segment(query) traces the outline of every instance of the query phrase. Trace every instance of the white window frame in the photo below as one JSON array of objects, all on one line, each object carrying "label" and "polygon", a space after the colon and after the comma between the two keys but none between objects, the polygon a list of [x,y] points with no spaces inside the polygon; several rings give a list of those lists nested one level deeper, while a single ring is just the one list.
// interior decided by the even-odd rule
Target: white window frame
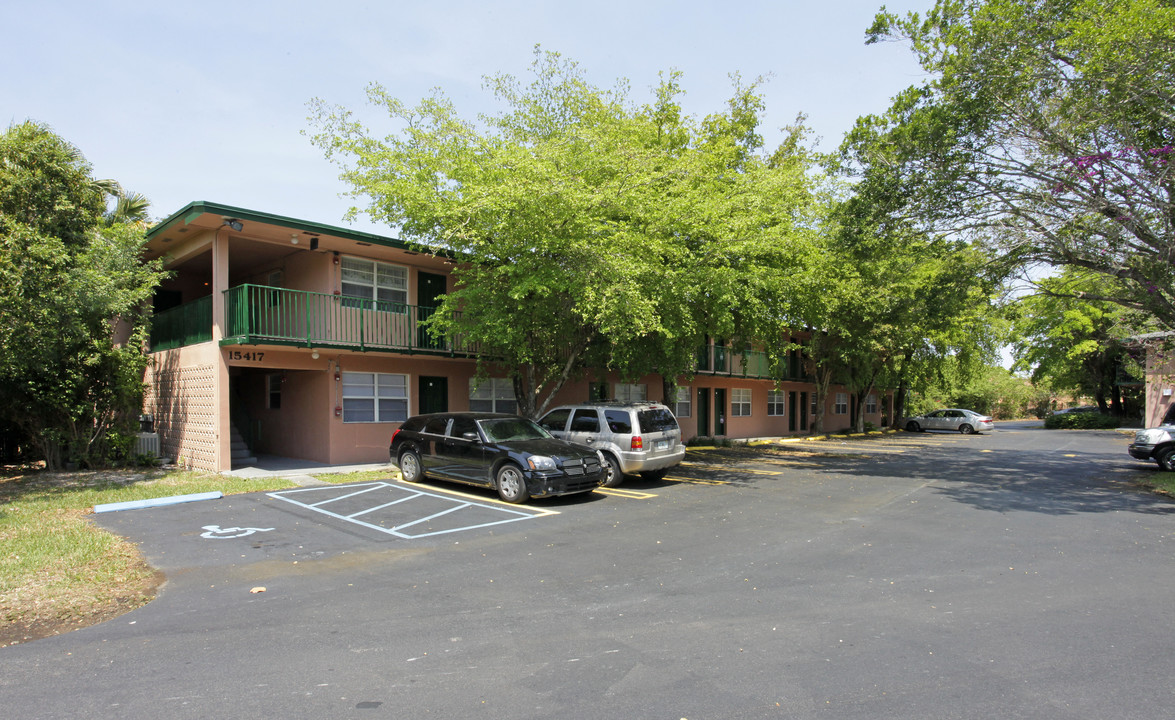
[{"label": "white window frame", "polygon": [[876,414],[878,411],[877,394],[872,394],[867,397],[865,403],[865,414]]},{"label": "white window frame", "polygon": [[732,388],[730,392],[731,417],[748,417],[752,415],[752,391],[748,388]]},{"label": "white window frame", "polygon": [[692,388],[688,387],[676,387],[676,398],[674,406],[675,416],[679,418],[684,417],[690,417],[692,409]]},{"label": "white window frame", "polygon": [[[469,399],[471,411],[517,413],[517,402],[514,392],[513,381],[509,378],[484,378],[475,385],[471,383]],[[474,404],[489,402],[488,406]]]},{"label": "white window frame", "polygon": [[837,392],[835,396],[834,414],[839,415],[844,415],[848,413],[848,393]]},{"label": "white window frame", "polygon": [[[342,418],[344,423],[389,423],[405,421],[409,415],[408,410],[410,398],[409,385],[409,376],[405,374],[362,372],[344,372],[342,374]],[[363,414],[363,419],[355,419],[355,414]]]},{"label": "white window frame", "polygon": [[782,390],[777,390],[773,389],[768,391],[767,410],[767,415],[773,417],[784,417],[786,414],[786,393]]},{"label": "white window frame", "polygon": [[[352,256],[342,256],[340,268],[340,288],[343,297],[372,301],[371,308],[403,314],[407,314],[409,270],[406,266],[380,262]],[[355,273],[365,274],[370,277],[357,277]],[[348,279],[348,273],[353,274]]]},{"label": "white window frame", "polygon": [[643,384],[638,384],[616,383],[614,386],[614,400],[621,402],[638,402],[647,400],[647,385]]}]

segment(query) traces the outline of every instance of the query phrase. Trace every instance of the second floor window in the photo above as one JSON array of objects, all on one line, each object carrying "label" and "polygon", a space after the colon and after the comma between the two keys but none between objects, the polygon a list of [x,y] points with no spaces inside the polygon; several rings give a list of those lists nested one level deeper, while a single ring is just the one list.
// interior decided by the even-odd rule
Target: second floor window
[{"label": "second floor window", "polygon": [[408,300],[408,271],[406,267],[345,256],[341,259],[342,295],[346,298],[357,298],[373,302],[369,303],[355,303],[356,306],[393,312],[405,313]]}]

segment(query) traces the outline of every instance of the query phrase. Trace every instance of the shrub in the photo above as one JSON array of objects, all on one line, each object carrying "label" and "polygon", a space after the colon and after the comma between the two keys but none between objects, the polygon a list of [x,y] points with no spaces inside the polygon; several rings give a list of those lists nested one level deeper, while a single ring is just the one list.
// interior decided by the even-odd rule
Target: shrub
[{"label": "shrub", "polygon": [[1044,426],[1048,429],[1113,429],[1119,427],[1122,423],[1122,419],[1116,416],[1097,413],[1086,413],[1068,413],[1057,415],[1050,415],[1045,418]]}]

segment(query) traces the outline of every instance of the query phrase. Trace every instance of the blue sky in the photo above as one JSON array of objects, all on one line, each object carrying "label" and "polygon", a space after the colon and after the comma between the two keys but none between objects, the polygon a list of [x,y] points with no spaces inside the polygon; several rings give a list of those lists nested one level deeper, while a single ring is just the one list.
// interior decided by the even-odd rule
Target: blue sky
[{"label": "blue sky", "polygon": [[[629,80],[634,100],[645,101],[661,70],[682,70],[686,110],[698,116],[721,110],[731,91],[730,73],[749,79],[767,74],[765,129],[787,126],[802,111],[826,148],[834,147],[859,115],[884,111],[893,94],[923,78],[907,47],[898,43],[864,46],[864,33],[882,2],[876,0],[677,2],[631,0],[582,3],[524,1],[496,2],[263,1],[209,2],[9,0],[0,7],[0,27],[5,28],[6,69],[0,76],[0,120],[6,124],[31,119],[45,123],[85,153],[98,177],[111,178],[151,199],[153,216],[167,216],[192,200],[207,200],[339,226],[350,203],[335,168],[305,138],[307,102],[315,97],[353,109],[374,123],[381,118],[364,104],[364,87],[376,80],[410,105],[440,86],[467,118],[496,109],[481,85],[482,76],[504,72],[525,78],[536,43],[578,61],[595,84],[610,88],[618,77]],[[925,10],[932,2],[889,1],[890,11]],[[385,234],[392,232],[362,219],[352,227]]]}]

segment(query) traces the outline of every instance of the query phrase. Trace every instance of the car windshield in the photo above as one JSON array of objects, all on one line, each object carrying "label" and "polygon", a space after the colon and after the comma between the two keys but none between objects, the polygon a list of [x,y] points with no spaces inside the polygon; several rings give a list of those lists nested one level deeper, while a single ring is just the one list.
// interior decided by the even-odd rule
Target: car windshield
[{"label": "car windshield", "polygon": [[521,417],[509,417],[480,420],[479,424],[487,438],[492,442],[501,442],[529,440],[552,437],[547,431],[532,421]]}]

